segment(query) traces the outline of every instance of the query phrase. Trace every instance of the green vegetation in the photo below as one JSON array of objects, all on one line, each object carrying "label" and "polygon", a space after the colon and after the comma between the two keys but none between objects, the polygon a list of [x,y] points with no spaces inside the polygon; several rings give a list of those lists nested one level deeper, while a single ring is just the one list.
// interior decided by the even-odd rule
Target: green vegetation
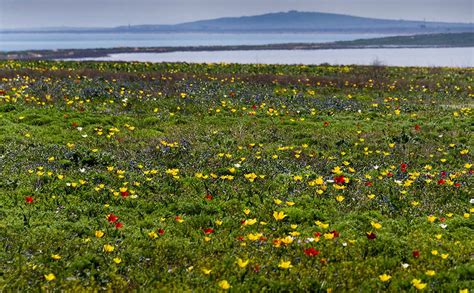
[{"label": "green vegetation", "polygon": [[5,291],[42,290],[127,290],[138,289],[215,291],[229,289],[233,291],[413,291],[456,292],[473,288],[472,248],[473,244],[472,198],[473,176],[472,154],[473,136],[473,69],[322,66],[281,66],[271,65],[38,62],[0,62],[0,286]]}]

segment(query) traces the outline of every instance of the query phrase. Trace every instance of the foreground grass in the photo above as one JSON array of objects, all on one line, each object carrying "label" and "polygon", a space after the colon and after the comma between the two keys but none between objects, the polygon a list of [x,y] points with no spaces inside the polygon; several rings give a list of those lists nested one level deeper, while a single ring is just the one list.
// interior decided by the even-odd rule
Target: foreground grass
[{"label": "foreground grass", "polygon": [[420,290],[453,292],[473,288],[472,187],[473,104],[472,69],[389,68],[312,66],[211,65],[124,63],[4,62],[0,64],[0,270],[1,290],[42,289],[124,289],[153,288],[165,291],[199,290],[270,291],[413,291]]}]

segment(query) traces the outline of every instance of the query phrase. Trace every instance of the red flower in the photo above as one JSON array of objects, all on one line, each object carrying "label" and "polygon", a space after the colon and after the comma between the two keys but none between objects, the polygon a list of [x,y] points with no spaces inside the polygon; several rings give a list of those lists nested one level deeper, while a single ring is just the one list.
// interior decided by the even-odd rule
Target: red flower
[{"label": "red flower", "polygon": [[330,123],[326,121],[322,124],[326,127],[329,126]]},{"label": "red flower", "polygon": [[414,128],[415,128],[416,131],[419,131],[421,128],[417,123]]},{"label": "red flower", "polygon": [[418,250],[414,250],[412,253],[413,257],[418,258],[420,256],[420,252]]},{"label": "red flower", "polygon": [[121,191],[121,195],[124,199],[125,198],[129,195],[129,192],[127,191],[123,191],[122,193]]},{"label": "red flower", "polygon": [[334,230],[329,233],[332,233],[334,237],[335,238],[339,237],[340,234],[338,234],[340,233],[335,230]]},{"label": "red flower", "polygon": [[28,196],[26,197],[25,198],[25,202],[29,204],[33,203],[33,197],[32,196]]},{"label": "red flower", "polygon": [[116,222],[118,220],[118,216],[117,216],[112,213],[107,216],[107,220],[112,223]]},{"label": "red flower", "polygon": [[440,181],[439,179],[437,183],[440,185],[447,183],[446,182],[446,180],[442,179],[440,179]]},{"label": "red flower", "polygon": [[315,237],[320,237],[321,235],[321,233],[319,232],[317,232],[315,233],[314,234]]},{"label": "red flower", "polygon": [[252,105],[252,109],[254,110],[258,108],[257,107],[254,103],[254,105]]},{"label": "red flower", "polygon": [[213,233],[214,231],[214,229],[210,228],[206,228],[208,229],[204,229],[204,233],[207,235]]},{"label": "red flower", "polygon": [[115,225],[115,228],[119,229],[123,227],[123,224],[121,222],[117,222]]},{"label": "red flower", "polygon": [[260,270],[260,268],[259,264],[256,264],[254,268],[254,272],[258,273]]},{"label": "red flower", "polygon": [[407,172],[407,164],[403,163],[402,163],[400,167],[402,172]]},{"label": "red flower", "polygon": [[368,187],[372,186],[372,182],[371,181],[367,181],[365,184],[365,186],[369,186]]},{"label": "red flower", "polygon": [[334,177],[334,181],[338,184],[341,184],[345,183],[345,178],[342,174],[341,176],[338,176]]},{"label": "red flower", "polygon": [[387,177],[392,177],[393,175],[393,173],[389,172],[387,173]]},{"label": "red flower", "polygon": [[376,239],[376,234],[372,232],[367,232],[366,235],[367,233],[367,237],[369,240],[373,240]]},{"label": "red flower", "polygon": [[158,231],[158,232],[160,235],[164,235],[165,231],[164,229],[160,228]]},{"label": "red flower", "polygon": [[72,127],[76,128],[76,126],[77,128],[79,124],[76,122],[72,122]]},{"label": "red flower", "polygon": [[321,251],[314,249],[312,246],[311,248],[305,249],[304,252],[307,256],[315,256],[319,254],[320,252]]},{"label": "red flower", "polygon": [[213,196],[212,195],[208,193],[205,197],[206,200],[210,200],[209,201],[213,199]]}]

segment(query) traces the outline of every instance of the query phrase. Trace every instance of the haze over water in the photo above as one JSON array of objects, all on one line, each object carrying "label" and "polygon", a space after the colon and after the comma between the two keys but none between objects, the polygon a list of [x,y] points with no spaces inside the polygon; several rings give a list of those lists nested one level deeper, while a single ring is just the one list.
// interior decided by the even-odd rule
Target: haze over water
[{"label": "haze over water", "polygon": [[389,35],[376,34],[326,33],[286,33],[282,34],[270,33],[248,33],[244,34],[226,33],[109,33],[0,33],[0,51],[29,50],[77,49],[98,48],[131,47],[186,46],[220,45],[257,45],[281,43],[323,43],[337,41],[345,41],[358,39],[375,38]]}]

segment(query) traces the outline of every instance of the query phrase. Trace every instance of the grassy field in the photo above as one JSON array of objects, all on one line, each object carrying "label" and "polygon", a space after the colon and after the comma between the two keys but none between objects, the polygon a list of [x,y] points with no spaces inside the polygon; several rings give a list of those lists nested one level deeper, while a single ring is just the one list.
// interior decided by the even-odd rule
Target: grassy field
[{"label": "grassy field", "polygon": [[346,291],[406,291],[467,292],[474,288],[473,242],[473,142],[474,69],[325,66],[304,66],[46,62],[2,61],[0,71],[0,291],[33,290],[108,290],[156,289],[162,291],[303,291],[339,292]]}]

